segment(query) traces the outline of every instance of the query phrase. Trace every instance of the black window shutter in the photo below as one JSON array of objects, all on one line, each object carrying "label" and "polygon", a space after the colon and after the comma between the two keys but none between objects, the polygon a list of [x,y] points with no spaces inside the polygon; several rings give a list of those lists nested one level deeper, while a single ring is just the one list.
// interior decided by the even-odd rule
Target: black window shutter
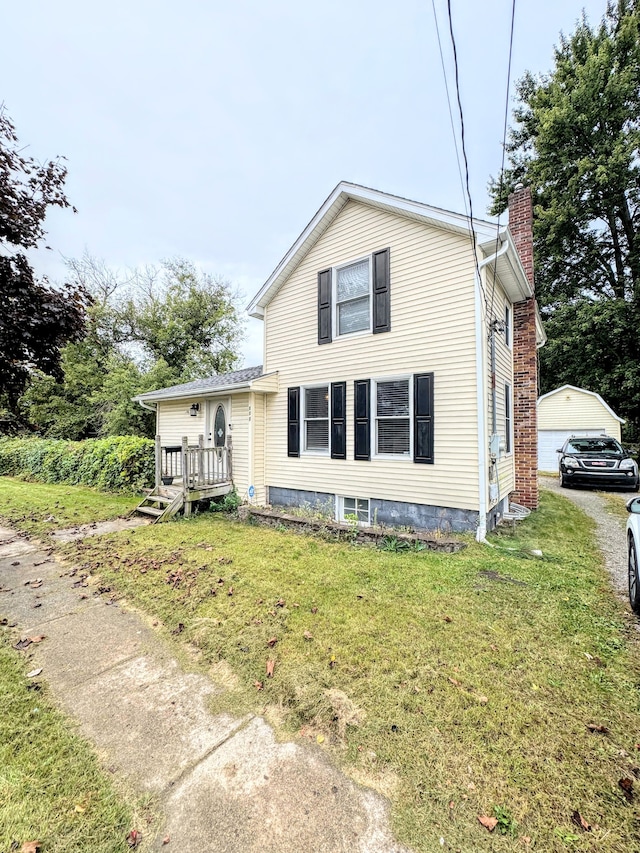
[{"label": "black window shutter", "polygon": [[434,419],[433,415],[434,403],[434,373],[429,373],[414,375],[414,462],[430,464],[434,464]]},{"label": "black window shutter", "polygon": [[332,283],[332,273],[330,269],[318,273],[318,344],[323,344],[330,343],[332,339],[332,309],[331,305]]},{"label": "black window shutter", "polygon": [[346,382],[331,383],[331,458],[338,459],[346,459]]},{"label": "black window shutter", "polygon": [[373,253],[373,334],[391,331],[390,330],[390,248]]},{"label": "black window shutter", "polygon": [[299,457],[300,453],[300,387],[293,387],[288,389],[288,457]]},{"label": "black window shutter", "polygon": [[371,455],[370,450],[370,380],[355,380],[354,385],[354,459],[359,460],[369,460]]}]

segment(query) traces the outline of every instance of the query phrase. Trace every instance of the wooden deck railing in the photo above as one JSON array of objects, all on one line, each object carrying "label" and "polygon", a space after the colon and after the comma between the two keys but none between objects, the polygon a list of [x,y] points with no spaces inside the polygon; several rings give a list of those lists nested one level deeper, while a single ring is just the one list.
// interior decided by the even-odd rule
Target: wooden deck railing
[{"label": "wooden deck railing", "polygon": [[189,445],[187,437],[183,437],[181,445],[161,446],[161,436],[156,436],[156,487],[162,483],[169,484],[167,480],[180,481],[184,491],[231,482],[232,478],[232,453],[231,446],[217,447],[205,447],[204,438],[201,434],[197,445]]}]

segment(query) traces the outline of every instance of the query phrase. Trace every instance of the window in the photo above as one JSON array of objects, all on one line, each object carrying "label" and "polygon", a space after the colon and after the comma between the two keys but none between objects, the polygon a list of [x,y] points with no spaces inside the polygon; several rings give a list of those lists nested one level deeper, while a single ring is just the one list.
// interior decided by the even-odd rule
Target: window
[{"label": "window", "polygon": [[367,259],[336,269],[336,331],[338,336],[370,329],[370,265],[368,257]]},{"label": "window", "polygon": [[331,267],[318,272],[318,345],[329,344],[337,337],[366,332],[377,334],[391,331],[390,314],[391,309],[390,294],[390,249],[386,248],[354,261]]},{"label": "window", "polygon": [[511,438],[512,420],[511,386],[509,384],[505,384],[504,388],[505,422],[505,449],[506,453],[510,453],[512,448],[511,446],[512,442]]},{"label": "window", "polygon": [[375,383],[375,451],[377,455],[409,456],[411,444],[411,411],[409,379],[382,380]]},{"label": "window", "polygon": [[327,385],[309,387],[303,388],[303,433],[304,439],[303,450],[310,452],[319,452],[326,453],[329,449],[329,390]]},{"label": "window", "polygon": [[504,331],[505,341],[506,346],[511,346],[511,310],[509,305],[505,305],[504,327]]},{"label": "window", "polygon": [[345,496],[346,497],[338,497],[338,520],[342,522],[347,522],[357,520],[357,524],[368,526],[370,522],[370,516],[369,499],[365,499]]}]

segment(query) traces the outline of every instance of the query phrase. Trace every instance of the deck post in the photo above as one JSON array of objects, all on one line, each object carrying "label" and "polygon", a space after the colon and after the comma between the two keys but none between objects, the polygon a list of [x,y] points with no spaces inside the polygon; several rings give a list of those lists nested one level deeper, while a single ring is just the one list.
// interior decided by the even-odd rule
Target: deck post
[{"label": "deck post", "polygon": [[204,485],[206,481],[205,477],[204,466],[204,437],[201,433],[198,437],[198,483],[200,486]]},{"label": "deck post", "polygon": [[184,507],[184,515],[186,516],[190,515],[191,509],[191,504],[188,500],[189,485],[190,477],[190,460],[188,448],[188,437],[182,436],[181,453],[182,484]]},{"label": "deck post", "polygon": [[155,435],[155,491],[156,495],[161,484],[162,468],[162,456],[161,439],[160,435]]}]

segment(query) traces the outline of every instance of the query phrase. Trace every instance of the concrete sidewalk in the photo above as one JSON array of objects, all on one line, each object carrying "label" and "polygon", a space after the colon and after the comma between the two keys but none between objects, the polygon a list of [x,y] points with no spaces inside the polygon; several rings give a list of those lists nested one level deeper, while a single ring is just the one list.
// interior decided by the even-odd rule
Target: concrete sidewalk
[{"label": "concrete sidewalk", "polygon": [[[184,672],[163,641],[136,614],[102,599],[93,583],[78,587],[79,577],[54,559],[52,549],[0,526],[0,618],[6,617],[20,638],[44,634],[46,639],[29,647],[29,668],[40,667],[58,704],[79,724],[81,733],[93,743],[104,764],[142,792],[152,793],[160,804],[161,820],[154,838],[143,838],[144,849],[205,853],[409,853],[394,842],[388,824],[388,805],[382,797],[353,783],[332,765],[319,748],[277,742],[269,725],[261,717],[236,718],[210,714],[206,700],[219,689],[205,676]],[[109,532],[109,526],[91,525],[69,534],[57,533],[59,539]]]}]

